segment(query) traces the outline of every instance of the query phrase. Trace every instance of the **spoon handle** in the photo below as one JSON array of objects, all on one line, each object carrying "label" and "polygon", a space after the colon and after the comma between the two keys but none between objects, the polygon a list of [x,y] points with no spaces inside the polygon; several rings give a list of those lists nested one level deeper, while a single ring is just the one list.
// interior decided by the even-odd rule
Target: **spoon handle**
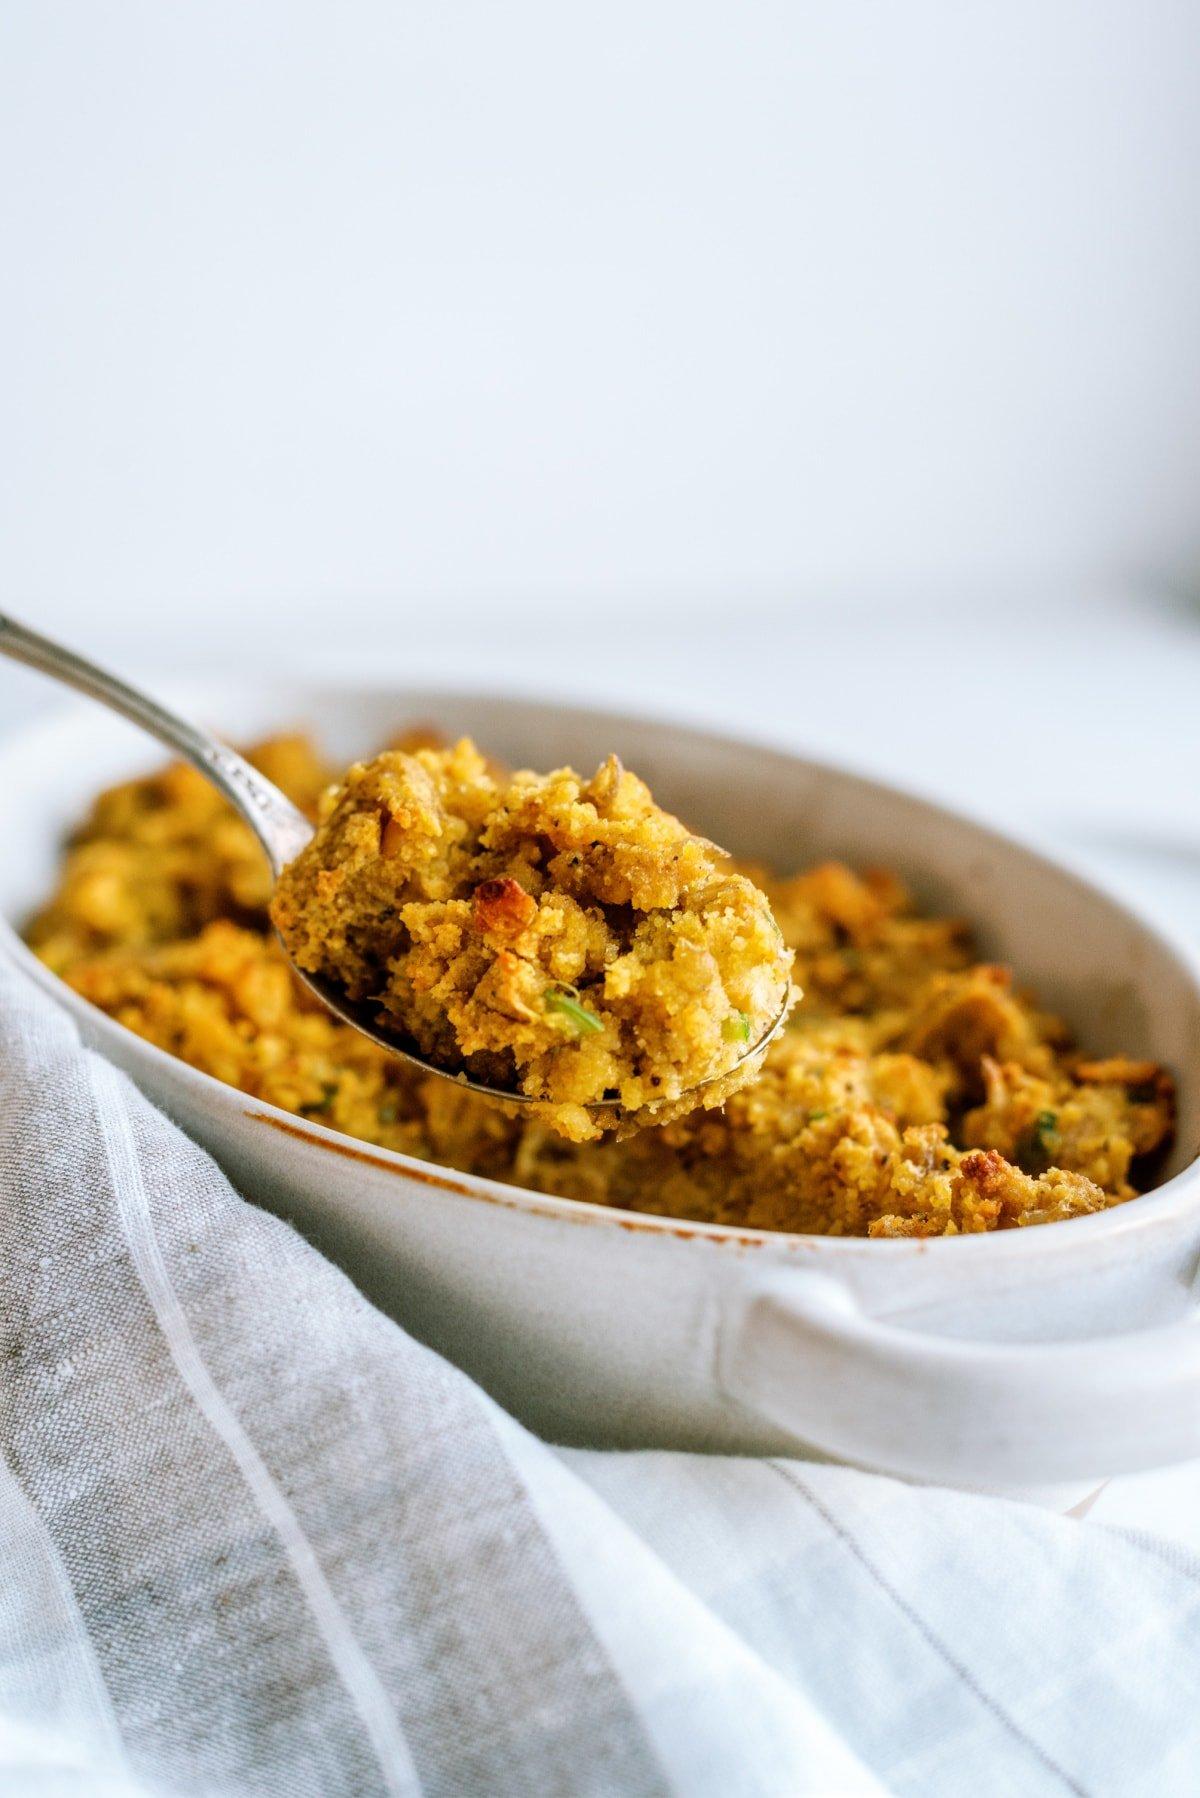
[{"label": "spoon handle", "polygon": [[222,792],[253,828],[266,851],[275,875],[295,856],[312,835],[312,825],[271,782],[233,750],[145,694],[78,655],[0,612],[0,654],[22,663],[80,691],[135,723],[196,767]]}]

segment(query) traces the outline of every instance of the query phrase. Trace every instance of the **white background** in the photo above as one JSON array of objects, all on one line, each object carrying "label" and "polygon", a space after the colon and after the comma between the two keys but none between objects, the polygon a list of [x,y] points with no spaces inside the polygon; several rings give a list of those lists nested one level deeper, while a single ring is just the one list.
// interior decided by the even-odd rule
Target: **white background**
[{"label": "white background", "polygon": [[[219,673],[235,663],[507,685],[707,717],[848,757],[1068,841],[1187,923],[1200,917],[1200,155],[1200,0],[613,0],[587,7],[556,0],[236,0],[7,0],[0,14],[0,603],[134,670]],[[1178,1531],[1196,1515],[1192,1477],[1153,1476],[1109,1490],[1095,1514]],[[0,665],[0,722],[12,728],[47,698],[31,676]]]},{"label": "white background", "polygon": [[[1200,9],[1194,0],[742,0],[742,4],[439,0],[438,4],[7,0],[0,49],[0,602],[135,669],[224,669],[232,661],[451,675],[715,716],[878,766],[1047,828],[1141,829],[1176,856],[1200,839],[1199,634],[1188,606],[1200,561]],[[43,698],[29,678],[0,669],[0,704],[14,721]]]}]

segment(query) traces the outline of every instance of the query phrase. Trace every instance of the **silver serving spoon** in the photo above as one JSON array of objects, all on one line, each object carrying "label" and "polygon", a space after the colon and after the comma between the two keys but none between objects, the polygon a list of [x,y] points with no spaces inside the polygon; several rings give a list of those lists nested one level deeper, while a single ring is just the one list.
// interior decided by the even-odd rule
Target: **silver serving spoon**
[{"label": "silver serving spoon", "polygon": [[[210,780],[253,829],[266,853],[274,878],[298,855],[314,834],[313,825],[272,783],[236,752],[150,697],[75,653],[0,613],[0,654],[27,665],[83,693],[132,721],[193,765]],[[489,1099],[520,1104],[546,1103],[523,1093],[491,1086],[431,1063],[376,1026],[367,1003],[351,1001],[335,984],[298,968],[288,955],[294,973],[328,1010],[390,1054],[430,1074],[438,1075]],[[789,1008],[786,999],[778,1015],[761,1038],[738,1059],[735,1067],[761,1052],[782,1028]],[[599,1101],[586,1107],[591,1112],[615,1112],[621,1109],[617,1101]],[[699,1092],[712,1081],[706,1081],[689,1090]]]}]

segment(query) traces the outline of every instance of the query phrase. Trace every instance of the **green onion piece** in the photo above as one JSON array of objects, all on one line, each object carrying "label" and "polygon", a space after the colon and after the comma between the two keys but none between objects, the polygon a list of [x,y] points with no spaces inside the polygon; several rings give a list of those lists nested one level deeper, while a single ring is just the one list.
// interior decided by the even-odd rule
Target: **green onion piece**
[{"label": "green onion piece", "polygon": [[320,1099],[302,1108],[306,1113],[323,1114],[329,1110],[338,1091],[338,1083],[322,1083],[322,1095]]},{"label": "green onion piece", "polygon": [[726,1042],[748,1042],[750,1038],[750,1020],[746,1011],[734,1010],[724,1020],[722,1026],[722,1036]]},{"label": "green onion piece", "polygon": [[559,1013],[569,1020],[580,1034],[600,1032],[604,1028],[602,1020],[570,993],[561,989],[553,988],[546,991],[544,998],[546,1009]]},{"label": "green onion piece", "polygon": [[1047,1146],[1046,1137],[1056,1136],[1058,1131],[1057,1113],[1050,1111],[1044,1111],[1039,1113],[1034,1126],[1034,1133],[1038,1143],[1044,1150]]},{"label": "green onion piece", "polygon": [[821,1120],[829,1115],[827,1108],[809,1111],[807,1122],[811,1124]]}]

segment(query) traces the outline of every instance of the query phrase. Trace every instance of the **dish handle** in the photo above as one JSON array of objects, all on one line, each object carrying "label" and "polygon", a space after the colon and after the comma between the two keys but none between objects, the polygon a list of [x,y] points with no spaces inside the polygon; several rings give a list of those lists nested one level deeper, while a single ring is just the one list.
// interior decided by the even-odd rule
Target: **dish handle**
[{"label": "dish handle", "polygon": [[908,1477],[963,1485],[1014,1486],[1111,1476],[1200,1456],[1200,1312],[1174,1323],[1104,1338],[1046,1344],[988,1343],[936,1336],[866,1316],[846,1288],[824,1275],[785,1271],[769,1275],[751,1287],[718,1341],[718,1380],[726,1393],[824,1455]]}]

